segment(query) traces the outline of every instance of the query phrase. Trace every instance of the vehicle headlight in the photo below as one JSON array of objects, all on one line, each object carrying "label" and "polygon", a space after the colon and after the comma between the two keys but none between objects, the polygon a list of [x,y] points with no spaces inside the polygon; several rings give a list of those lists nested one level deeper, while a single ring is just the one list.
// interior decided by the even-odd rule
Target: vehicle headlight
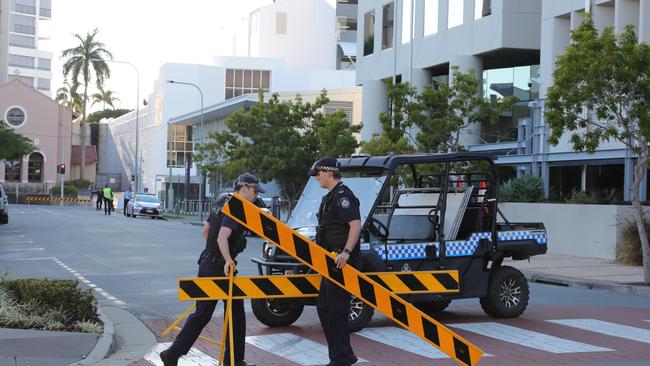
[{"label": "vehicle headlight", "polygon": [[267,242],[264,242],[262,247],[263,253],[263,257],[267,258],[271,256],[273,248],[273,245]]}]

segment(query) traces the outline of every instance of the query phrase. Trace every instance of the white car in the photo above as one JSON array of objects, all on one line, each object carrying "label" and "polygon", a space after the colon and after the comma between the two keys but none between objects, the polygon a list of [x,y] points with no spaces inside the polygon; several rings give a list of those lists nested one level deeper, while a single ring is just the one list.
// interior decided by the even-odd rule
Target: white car
[{"label": "white car", "polygon": [[127,205],[126,212],[127,217],[148,216],[154,218],[161,218],[164,213],[164,209],[162,207],[162,203],[159,198],[155,195],[143,193],[139,193],[134,195],[133,199],[130,200]]},{"label": "white car", "polygon": [[7,224],[8,222],[8,201],[7,196],[2,185],[0,185],[0,224]]}]

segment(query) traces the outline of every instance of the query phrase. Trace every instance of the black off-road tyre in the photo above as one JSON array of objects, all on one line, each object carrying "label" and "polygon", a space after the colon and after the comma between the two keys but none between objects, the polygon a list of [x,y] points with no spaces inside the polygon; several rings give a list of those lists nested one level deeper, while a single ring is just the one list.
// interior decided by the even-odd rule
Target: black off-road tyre
[{"label": "black off-road tyre", "polygon": [[480,299],[480,304],[486,314],[496,318],[512,318],[517,317],[523,313],[528,305],[529,297],[529,290],[528,283],[524,275],[518,270],[509,266],[503,266],[491,273],[488,286],[488,295]]},{"label": "black off-road tyre", "polygon": [[414,305],[422,311],[428,314],[441,312],[445,310],[450,304],[452,300],[443,300],[439,301],[435,301],[423,303],[418,303]]},{"label": "black off-road tyre", "polygon": [[251,299],[251,304],[253,312],[257,319],[264,324],[271,327],[288,326],[294,323],[301,315],[304,309],[304,305],[295,305],[289,304],[285,301],[280,302],[272,299]]},{"label": "black off-road tyre", "polygon": [[349,332],[356,332],[361,330],[366,327],[371,320],[374,314],[374,309],[356,297],[352,296],[350,304],[351,305],[350,312],[348,316],[348,323],[347,327]]}]

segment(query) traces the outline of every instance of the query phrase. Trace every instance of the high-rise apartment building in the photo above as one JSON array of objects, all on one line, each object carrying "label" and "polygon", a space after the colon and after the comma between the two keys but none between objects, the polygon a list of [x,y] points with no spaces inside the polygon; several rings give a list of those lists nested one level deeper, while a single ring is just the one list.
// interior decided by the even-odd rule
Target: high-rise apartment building
[{"label": "high-rise apartment building", "polygon": [[51,82],[52,76],[51,67],[52,53],[39,48],[39,42],[45,40],[49,37],[42,31],[43,22],[51,19],[51,0],[0,0],[0,84],[17,79],[51,97]]}]

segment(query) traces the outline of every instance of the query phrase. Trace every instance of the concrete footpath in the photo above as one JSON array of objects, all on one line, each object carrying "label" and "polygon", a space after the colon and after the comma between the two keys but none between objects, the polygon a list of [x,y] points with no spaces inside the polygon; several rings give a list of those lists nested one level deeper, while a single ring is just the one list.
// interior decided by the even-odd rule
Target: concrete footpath
[{"label": "concrete footpath", "polygon": [[[101,306],[101,317],[105,324],[104,333],[99,335],[77,333],[6,329],[0,327],[0,366],[10,366],[27,365],[33,366],[48,365],[127,365],[142,359],[156,345],[156,337],[141,321],[124,309],[113,305]],[[641,296],[650,296],[650,286],[642,286],[643,276],[642,268],[617,264],[610,261],[553,254],[533,257],[530,261],[514,261],[508,260],[503,263],[520,269],[530,281],[534,282],[564,286],[609,291]]]}]

